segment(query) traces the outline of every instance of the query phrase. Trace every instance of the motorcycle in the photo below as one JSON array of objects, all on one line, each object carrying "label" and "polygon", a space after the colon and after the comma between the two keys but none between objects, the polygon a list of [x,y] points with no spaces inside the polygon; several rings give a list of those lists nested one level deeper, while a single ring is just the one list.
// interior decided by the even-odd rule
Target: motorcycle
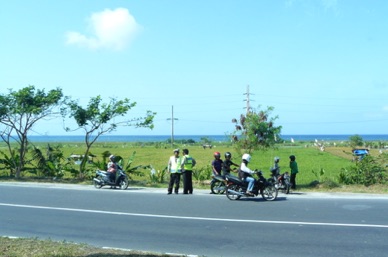
[{"label": "motorcycle", "polygon": [[269,179],[271,183],[275,184],[279,191],[281,191],[286,194],[289,194],[291,186],[290,180],[290,176],[288,172],[286,172],[282,174],[275,174],[273,171],[272,173],[272,177]]},{"label": "motorcycle", "polygon": [[256,171],[255,174],[257,175],[258,179],[255,180],[255,183],[252,191],[253,195],[246,194],[248,183],[235,176],[231,175],[226,176],[227,185],[226,190],[226,195],[229,200],[238,200],[243,196],[248,197],[252,197],[257,196],[260,194],[264,200],[268,201],[272,201],[276,199],[278,194],[278,190],[273,183],[269,180],[265,179],[263,175],[262,176],[262,171]]},{"label": "motorcycle", "polygon": [[128,177],[125,173],[120,166],[116,172],[116,177],[115,181],[110,181],[109,175],[107,171],[101,170],[96,170],[96,176],[93,180],[95,188],[99,189],[103,187],[104,186],[118,187],[123,190],[127,190],[129,183]]},{"label": "motorcycle", "polygon": [[224,176],[219,175],[215,175],[212,180],[210,184],[210,188],[212,193],[215,194],[222,194],[225,192],[226,188],[226,181]]}]

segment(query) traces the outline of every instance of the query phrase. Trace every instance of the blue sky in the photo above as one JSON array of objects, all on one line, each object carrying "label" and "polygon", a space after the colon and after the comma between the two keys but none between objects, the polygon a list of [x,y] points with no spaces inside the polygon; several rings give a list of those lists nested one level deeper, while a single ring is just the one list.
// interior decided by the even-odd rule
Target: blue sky
[{"label": "blue sky", "polygon": [[[60,87],[64,93],[85,104],[94,96],[129,98],[138,105],[129,112],[127,118],[144,116],[147,109],[157,112],[154,130],[127,128],[120,128],[115,134],[142,135],[170,135],[172,130],[171,118],[174,105],[174,134],[221,135],[233,131],[231,120],[246,112],[246,92],[249,84],[251,107],[264,110],[268,106],[274,106],[273,116],[278,116],[277,125],[283,126],[282,134],[387,134],[388,120],[388,14],[388,1],[334,0],[258,0],[233,1],[223,0],[200,1],[196,0],[132,1],[106,0],[86,1],[15,0],[0,2],[0,94],[8,93],[8,87],[17,90],[29,85],[48,90]],[[51,120],[34,127],[34,133],[53,135],[65,134],[61,120]]]}]

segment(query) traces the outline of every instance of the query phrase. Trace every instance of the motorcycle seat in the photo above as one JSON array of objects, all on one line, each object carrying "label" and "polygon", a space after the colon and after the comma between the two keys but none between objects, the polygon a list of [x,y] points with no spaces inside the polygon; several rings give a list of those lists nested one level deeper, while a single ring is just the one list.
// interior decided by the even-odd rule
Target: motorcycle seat
[{"label": "motorcycle seat", "polygon": [[239,184],[243,184],[244,182],[239,178],[235,176],[231,175],[226,175],[226,180],[231,181],[233,183]]},{"label": "motorcycle seat", "polygon": [[220,175],[215,175],[214,178],[218,180],[224,180],[225,179],[224,176]]}]

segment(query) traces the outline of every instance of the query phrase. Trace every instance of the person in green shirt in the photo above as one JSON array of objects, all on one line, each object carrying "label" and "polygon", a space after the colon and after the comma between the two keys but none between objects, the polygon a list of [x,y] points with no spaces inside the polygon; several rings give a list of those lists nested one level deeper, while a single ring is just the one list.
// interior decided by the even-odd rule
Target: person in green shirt
[{"label": "person in green shirt", "polygon": [[182,168],[183,184],[184,188],[183,190],[183,194],[191,194],[193,193],[192,176],[193,168],[196,164],[196,163],[195,159],[191,156],[189,154],[189,150],[187,149],[183,149],[183,156],[184,154],[182,161]]},{"label": "person in green shirt", "polygon": [[298,166],[296,161],[296,157],[294,155],[290,155],[292,156],[289,156],[290,160],[290,164],[289,166],[291,170],[291,176],[290,180],[291,184],[291,189],[296,189],[296,176],[298,172]]}]

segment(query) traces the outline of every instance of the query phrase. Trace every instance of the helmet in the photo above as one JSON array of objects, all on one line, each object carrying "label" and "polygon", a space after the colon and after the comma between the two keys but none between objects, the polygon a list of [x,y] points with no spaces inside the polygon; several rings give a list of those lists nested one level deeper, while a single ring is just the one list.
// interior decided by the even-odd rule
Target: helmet
[{"label": "helmet", "polygon": [[232,156],[230,152],[227,152],[224,154],[225,158],[231,158],[231,156]]},{"label": "helmet", "polygon": [[214,152],[214,157],[220,157],[221,156],[220,152]]},{"label": "helmet", "polygon": [[179,153],[181,151],[179,149],[175,149],[174,148],[173,153]]},{"label": "helmet", "polygon": [[296,157],[294,155],[290,155],[289,157],[291,161],[295,161]]},{"label": "helmet", "polygon": [[274,161],[277,162],[280,160],[280,157],[276,156],[275,158],[274,156]]},{"label": "helmet", "polygon": [[109,158],[111,161],[114,161],[116,157],[115,155],[110,155]]},{"label": "helmet", "polygon": [[251,159],[251,156],[248,154],[243,154],[242,159],[243,160],[247,161],[249,163]]}]

